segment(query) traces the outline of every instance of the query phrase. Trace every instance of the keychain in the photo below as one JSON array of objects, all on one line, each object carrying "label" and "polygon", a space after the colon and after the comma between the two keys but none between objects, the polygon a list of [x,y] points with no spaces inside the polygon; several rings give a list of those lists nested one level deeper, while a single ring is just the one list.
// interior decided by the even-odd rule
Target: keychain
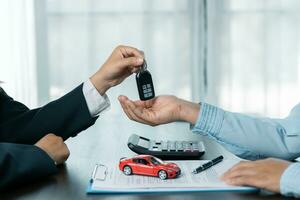
[{"label": "keychain", "polygon": [[142,66],[142,68],[136,75],[136,80],[139,94],[140,100],[148,100],[154,98],[155,96],[154,88],[151,75],[150,73],[147,69],[147,64],[145,59],[144,62]]}]

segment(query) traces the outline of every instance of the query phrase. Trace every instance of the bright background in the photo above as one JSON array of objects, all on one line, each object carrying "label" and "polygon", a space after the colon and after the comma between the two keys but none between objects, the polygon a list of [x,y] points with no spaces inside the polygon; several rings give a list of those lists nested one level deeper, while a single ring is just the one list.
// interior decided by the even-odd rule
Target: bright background
[{"label": "bright background", "polygon": [[[32,108],[42,105],[61,96],[89,78],[102,64],[118,44],[132,45],[145,51],[149,69],[153,77],[156,94],[172,94],[195,102],[206,101],[232,111],[275,117],[285,117],[300,98],[300,1],[292,0],[143,0],[1,0],[0,6],[0,80],[5,81],[2,87],[12,96]],[[188,125],[181,124],[152,128],[129,121],[122,112],[117,100],[118,94],[124,94],[135,100],[138,96],[134,75],[108,92],[112,105],[111,109],[100,117],[93,131],[104,132],[119,122],[128,132],[122,137],[125,141],[130,132],[136,131],[140,134],[150,135],[153,130],[160,132],[168,139],[175,132],[186,129],[188,132]],[[177,133],[176,138],[186,137]]]}]

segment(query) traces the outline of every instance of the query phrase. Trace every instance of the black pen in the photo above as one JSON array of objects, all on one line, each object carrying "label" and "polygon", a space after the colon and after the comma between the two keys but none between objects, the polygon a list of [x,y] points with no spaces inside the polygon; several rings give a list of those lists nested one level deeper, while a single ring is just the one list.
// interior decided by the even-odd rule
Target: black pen
[{"label": "black pen", "polygon": [[222,156],[220,156],[200,166],[191,172],[194,174],[200,173],[201,172],[213,166],[222,161],[224,157]]}]

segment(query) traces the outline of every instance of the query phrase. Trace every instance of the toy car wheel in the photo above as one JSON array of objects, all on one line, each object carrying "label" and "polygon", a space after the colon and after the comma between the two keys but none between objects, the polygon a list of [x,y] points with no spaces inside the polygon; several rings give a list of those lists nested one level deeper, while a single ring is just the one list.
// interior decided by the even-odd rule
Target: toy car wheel
[{"label": "toy car wheel", "polygon": [[168,176],[166,171],[162,170],[160,170],[158,174],[158,177],[162,180],[163,180],[167,179],[167,175]]},{"label": "toy car wheel", "polygon": [[126,175],[131,175],[132,174],[132,170],[130,166],[125,166],[123,169],[123,173]]}]

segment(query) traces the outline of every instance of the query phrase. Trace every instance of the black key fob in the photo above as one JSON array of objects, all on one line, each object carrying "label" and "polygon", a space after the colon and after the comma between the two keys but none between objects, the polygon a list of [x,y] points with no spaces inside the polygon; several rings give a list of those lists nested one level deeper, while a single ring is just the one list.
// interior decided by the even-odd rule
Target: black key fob
[{"label": "black key fob", "polygon": [[151,99],[155,97],[154,86],[153,87],[152,77],[149,71],[146,69],[147,65],[145,61],[144,60],[144,64],[142,70],[136,74],[136,80],[139,94],[140,100],[144,100],[143,101]]}]

